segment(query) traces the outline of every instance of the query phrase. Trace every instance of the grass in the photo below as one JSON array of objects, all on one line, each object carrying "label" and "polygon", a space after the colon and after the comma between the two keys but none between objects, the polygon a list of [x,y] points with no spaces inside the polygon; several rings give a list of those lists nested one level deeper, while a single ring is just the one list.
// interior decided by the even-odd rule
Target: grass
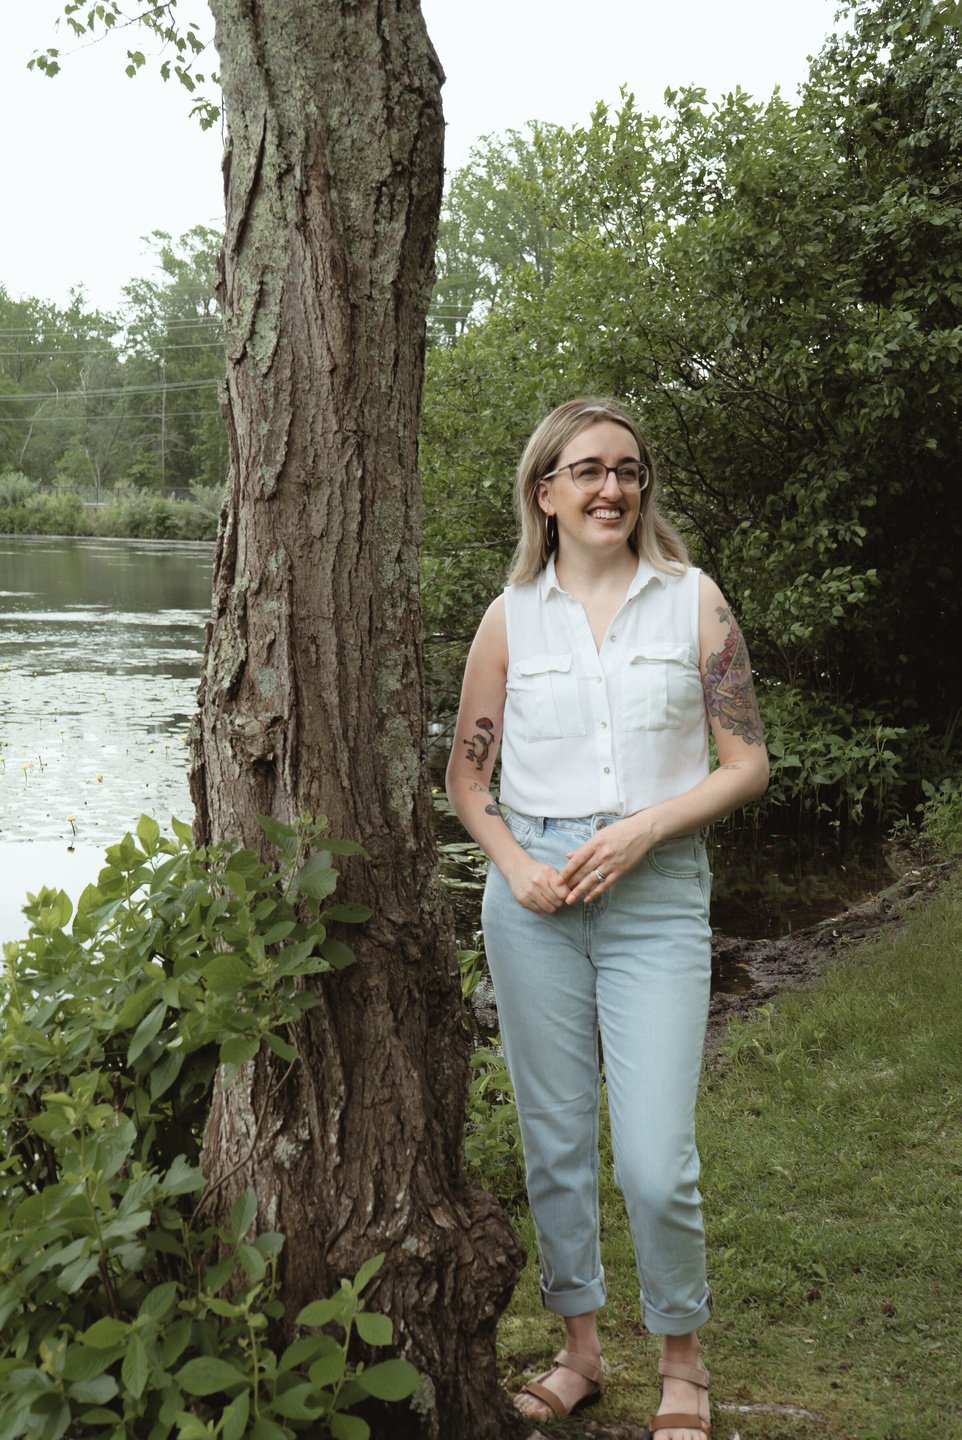
[{"label": "grass", "polygon": [[[956,1313],[962,1288],[962,886],[957,878],[942,896],[911,915],[905,926],[842,956],[811,989],[785,996],[747,1021],[734,1022],[721,1049],[707,1064],[699,1110],[699,1138],[714,1318],[702,1335],[713,1382],[713,1440],[917,1440],[962,1434],[962,1387]],[[607,1362],[613,1371],[602,1406],[554,1428],[559,1437],[588,1435],[591,1423],[640,1427],[657,1406],[656,1342],[639,1324],[634,1263],[621,1201],[610,1179],[610,1156],[601,1200],[609,1299],[600,1321]],[[536,1263],[528,1265],[499,1333],[503,1368],[513,1376],[542,1365],[559,1341],[558,1322],[541,1308]],[[526,1214],[519,1223],[529,1256],[536,1253]]]}]

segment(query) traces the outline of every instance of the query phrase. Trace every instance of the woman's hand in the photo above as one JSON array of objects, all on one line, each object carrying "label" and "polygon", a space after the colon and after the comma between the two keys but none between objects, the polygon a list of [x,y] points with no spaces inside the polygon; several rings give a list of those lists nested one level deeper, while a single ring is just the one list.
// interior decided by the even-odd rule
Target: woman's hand
[{"label": "woman's hand", "polygon": [[521,850],[521,858],[505,867],[504,873],[515,900],[525,908],[537,913],[550,914],[559,909],[568,896],[568,886],[563,883],[556,869],[551,865],[535,861]]},{"label": "woman's hand", "polygon": [[588,840],[576,850],[568,853],[568,862],[560,874],[560,881],[567,889],[567,901],[569,905],[581,900],[588,902],[593,901],[642,860],[654,843],[654,837],[648,827],[637,823],[645,812],[620,821],[615,821],[594,832]]}]

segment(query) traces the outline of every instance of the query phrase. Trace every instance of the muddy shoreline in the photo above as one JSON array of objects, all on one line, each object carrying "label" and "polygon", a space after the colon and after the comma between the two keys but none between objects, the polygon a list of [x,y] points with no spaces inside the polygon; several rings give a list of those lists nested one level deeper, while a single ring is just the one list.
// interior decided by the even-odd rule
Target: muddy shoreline
[{"label": "muddy shoreline", "polygon": [[800,988],[816,979],[825,964],[840,957],[846,946],[854,946],[870,938],[936,894],[953,868],[953,864],[929,861],[893,846],[885,856],[894,881],[877,893],[816,924],[778,938],[755,940],[716,934],[712,943],[714,974],[733,978],[735,988],[726,990],[724,978],[711,997],[705,1051],[716,1048],[731,1017],[747,1015],[783,991]]}]

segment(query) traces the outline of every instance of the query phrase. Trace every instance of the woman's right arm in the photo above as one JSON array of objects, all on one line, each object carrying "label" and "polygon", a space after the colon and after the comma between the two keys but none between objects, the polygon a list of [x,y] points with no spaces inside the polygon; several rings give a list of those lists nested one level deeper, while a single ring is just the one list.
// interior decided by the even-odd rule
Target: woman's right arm
[{"label": "woman's right arm", "polygon": [[501,740],[506,697],[508,654],[503,595],[493,602],[482,620],[468,655],[452,751],[446,774],[446,794],[463,825],[505,877],[517,902],[539,913],[550,913],[559,908],[569,893],[553,866],[534,861],[513,837],[491,795],[490,785]]}]

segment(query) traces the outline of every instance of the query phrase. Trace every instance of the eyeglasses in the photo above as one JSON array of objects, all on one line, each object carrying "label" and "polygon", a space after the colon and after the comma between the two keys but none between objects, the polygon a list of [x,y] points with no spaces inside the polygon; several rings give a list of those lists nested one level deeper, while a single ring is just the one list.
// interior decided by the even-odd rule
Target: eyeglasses
[{"label": "eyeglasses", "polygon": [[622,492],[635,492],[644,490],[649,483],[650,475],[648,467],[640,461],[626,461],[611,467],[594,460],[585,460],[560,467],[540,478],[546,482],[566,470],[570,471],[573,482],[580,490],[589,491],[600,488],[605,484],[609,473],[614,473]]}]

